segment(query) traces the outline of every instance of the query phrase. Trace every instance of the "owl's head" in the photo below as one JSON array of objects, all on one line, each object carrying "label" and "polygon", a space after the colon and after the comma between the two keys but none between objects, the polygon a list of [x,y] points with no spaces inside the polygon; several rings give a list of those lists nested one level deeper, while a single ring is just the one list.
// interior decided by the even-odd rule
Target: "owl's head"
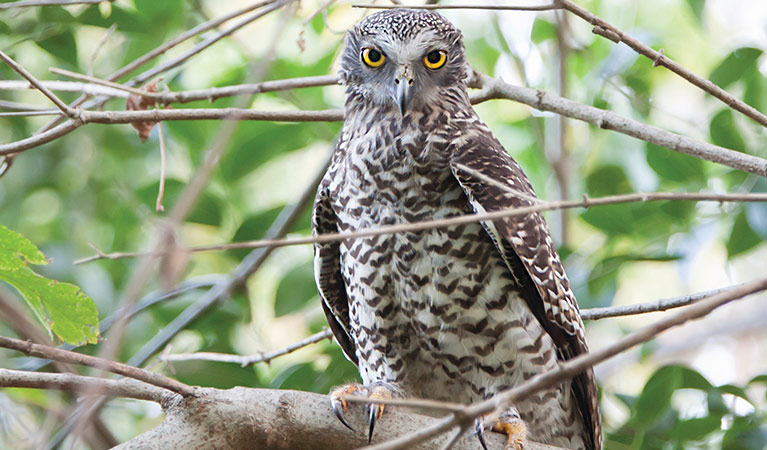
[{"label": "owl's head", "polygon": [[395,106],[403,116],[411,109],[435,102],[446,88],[464,88],[468,72],[461,32],[442,16],[434,11],[403,9],[389,9],[370,15],[358,23],[348,32],[339,72],[348,92],[361,95],[367,101],[381,106],[390,105]]}]

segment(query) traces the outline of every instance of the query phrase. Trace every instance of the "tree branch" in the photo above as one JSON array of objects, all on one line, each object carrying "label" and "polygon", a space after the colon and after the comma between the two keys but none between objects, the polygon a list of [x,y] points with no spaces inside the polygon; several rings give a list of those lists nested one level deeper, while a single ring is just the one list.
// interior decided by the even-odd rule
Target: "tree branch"
[{"label": "tree branch", "polygon": [[239,364],[244,367],[262,362],[268,363],[275,358],[288,354],[312,344],[317,343],[325,339],[331,339],[333,335],[331,329],[325,328],[323,330],[308,337],[300,341],[296,342],[281,349],[266,353],[262,352],[256,355],[248,356],[219,353],[209,352],[183,353],[175,354],[160,355],[158,359],[165,362],[173,362],[195,360],[213,361]]},{"label": "tree branch", "polygon": [[66,115],[70,117],[74,117],[76,112],[43,85],[41,84],[39,80],[2,51],[0,51],[0,59],[8,65],[19,74],[44,95],[58,108]]},{"label": "tree branch", "polygon": [[[119,450],[132,449],[155,450],[174,448],[194,448],[200,450],[227,448],[255,448],[273,450],[285,449],[300,450],[329,450],[359,448],[367,444],[367,433],[351,431],[344,427],[331,412],[327,396],[308,392],[239,388],[227,390],[202,389],[200,398],[173,399],[165,403],[166,418],[160,426],[116,447]],[[377,423],[373,441],[382,441],[432,425],[439,419],[407,412],[392,406],[386,409],[386,414]],[[364,406],[351,405],[346,416],[358,430],[367,429]],[[463,450],[476,450],[480,446],[475,436],[464,436],[453,448]],[[489,432],[486,439],[491,448],[503,448],[506,439],[502,434]],[[408,447],[413,450],[433,449],[449,441],[448,435],[437,439],[432,443]],[[525,450],[557,450],[556,448],[530,442],[525,446]]]},{"label": "tree branch", "polygon": [[639,41],[631,36],[626,34],[589,11],[575,4],[569,0],[556,0],[563,8],[587,22],[594,27],[593,32],[616,43],[622,42],[639,54],[648,58],[656,66],[663,66],[684,79],[723,102],[727,106],[745,115],[763,126],[767,127],[767,116],[744,102],[736,98],[709,80],[699,76],[688,70],[664,54],[663,50],[657,51]]},{"label": "tree branch", "polygon": [[[634,346],[648,341],[668,329],[705,316],[715,309],[727,303],[767,289],[767,278],[750,282],[709,297],[674,314],[668,315],[651,325],[635,331],[613,343],[596,351],[578,356],[561,364],[557,369],[538,375],[521,385],[501,393],[487,400],[468,406],[462,414],[453,414],[428,427],[381,444],[365,447],[368,450],[387,450],[406,449],[434,438],[461,424],[483,415],[507,408],[514,403],[544,389],[550,388]],[[386,401],[375,401],[375,403],[386,403]],[[410,402],[417,403],[417,398]]]},{"label": "tree branch", "polygon": [[94,4],[106,2],[112,3],[116,0],[22,0],[22,1],[0,4],[0,10],[4,10],[13,8],[30,7],[53,6],[60,6],[84,4]]},{"label": "tree branch", "polygon": [[[595,198],[585,197],[579,201],[542,201],[532,206],[504,209],[490,212],[478,213],[433,220],[363,229],[352,232],[342,232],[295,238],[277,239],[270,239],[191,247],[182,249],[189,252],[215,251],[246,248],[279,247],[331,242],[382,235],[421,231],[431,229],[525,215],[535,212],[582,207],[586,208],[595,206],[624,203],[677,200],[728,202],[767,202],[767,193],[729,194],[683,193],[657,192],[653,193],[636,193]],[[101,252],[96,255],[75,261],[75,265],[102,259],[112,260],[142,256],[161,256],[165,252],[153,252],[107,253]]]},{"label": "tree branch", "polygon": [[194,388],[156,373],[150,372],[140,368],[91,356],[52,347],[0,336],[0,347],[16,350],[28,355],[58,361],[92,367],[131,378],[187,396],[195,395]]},{"label": "tree branch", "polygon": [[81,394],[88,392],[94,392],[111,397],[134,398],[138,400],[145,400],[160,403],[166,395],[168,391],[151,385],[130,380],[110,380],[66,373],[51,373],[27,372],[20,370],[0,369],[0,387],[11,388],[54,389],[60,391],[66,391]]}]

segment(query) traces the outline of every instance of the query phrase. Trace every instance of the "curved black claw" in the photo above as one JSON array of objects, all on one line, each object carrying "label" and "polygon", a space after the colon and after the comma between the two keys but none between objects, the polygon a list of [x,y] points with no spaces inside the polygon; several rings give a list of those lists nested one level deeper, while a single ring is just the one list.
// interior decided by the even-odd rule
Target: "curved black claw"
[{"label": "curved black claw", "polygon": [[368,443],[370,444],[372,440],[372,437],[377,419],[380,418],[383,411],[382,405],[372,404],[368,406],[369,414],[369,430]]},{"label": "curved black claw", "polygon": [[486,442],[484,438],[484,426],[481,420],[475,420],[475,429],[474,434],[477,436],[479,441],[481,445],[484,450],[489,450]]},{"label": "curved black claw", "polygon": [[340,402],[333,402],[332,409],[335,415],[341,423],[349,429],[356,432],[356,429],[349,424],[346,420],[343,414],[343,408]]}]

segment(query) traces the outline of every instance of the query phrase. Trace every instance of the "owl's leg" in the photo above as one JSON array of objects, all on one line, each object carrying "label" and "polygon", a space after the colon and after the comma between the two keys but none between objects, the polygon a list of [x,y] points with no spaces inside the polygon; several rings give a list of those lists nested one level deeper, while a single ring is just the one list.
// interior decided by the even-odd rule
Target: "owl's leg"
[{"label": "owl's leg", "polygon": [[[348,405],[344,397],[347,396],[359,396],[371,399],[390,399],[394,397],[401,397],[400,392],[394,385],[384,382],[376,382],[369,385],[364,385],[357,383],[353,383],[336,387],[332,389],[330,393],[331,407],[334,413],[341,423],[351,430],[356,431],[348,422],[343,414],[347,411]],[[370,404],[367,406],[369,443],[371,441],[376,422],[382,417],[386,405],[378,404]]]},{"label": "owl's leg", "polygon": [[[508,409],[498,416],[492,427],[492,431],[507,434],[507,439],[504,450],[523,450],[526,442],[527,428],[514,407]],[[484,431],[484,420],[477,420],[475,424],[475,432],[484,450],[489,450],[483,435]]]}]

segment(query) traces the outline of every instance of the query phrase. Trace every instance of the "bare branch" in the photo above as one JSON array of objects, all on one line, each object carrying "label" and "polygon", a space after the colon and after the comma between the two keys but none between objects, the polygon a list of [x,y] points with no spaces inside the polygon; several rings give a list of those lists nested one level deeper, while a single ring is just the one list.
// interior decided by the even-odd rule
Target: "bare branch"
[{"label": "bare branch", "polygon": [[[116,450],[128,449],[161,450],[172,448],[206,450],[229,448],[286,449],[299,450],[330,450],[358,448],[368,443],[367,434],[352,432],[343,426],[331,412],[326,395],[307,392],[264,389],[235,388],[227,390],[209,389],[205,388],[199,398],[173,399],[165,403],[166,418],[160,426],[118,446]],[[385,418],[376,425],[374,440],[378,441],[430,426],[439,419],[392,408],[387,410]],[[360,406],[352,405],[346,417],[361,429],[367,417]],[[454,450],[475,450],[480,448],[476,438],[468,437],[458,440]],[[486,433],[487,443],[494,449],[504,448],[505,436],[499,433]],[[448,442],[448,437],[440,437],[433,443],[411,446],[410,450],[432,450]],[[531,442],[525,444],[525,450],[563,450]]]},{"label": "bare branch", "polygon": [[136,88],[105,80],[92,76],[78,73],[54,67],[50,67],[50,72],[78,80],[108,87],[119,91],[123,91],[142,97],[156,99],[161,95],[158,93],[142,89]]},{"label": "bare branch", "polygon": [[490,399],[468,406],[462,415],[452,415],[431,426],[380,444],[366,447],[367,450],[386,450],[405,449],[427,441],[451,429],[468,418],[473,418],[509,407],[512,403],[545,389],[550,388],[580,373],[588,368],[604,361],[634,346],[648,341],[668,329],[705,316],[715,309],[727,303],[767,289],[767,279],[760,279],[742,285],[707,298],[681,311],[663,318],[651,325],[638,330],[603,348],[590,353],[581,355],[563,363],[556,369],[534,377],[524,384],[501,393]]},{"label": "bare branch", "polygon": [[0,336],[0,347],[16,350],[28,355],[53,360],[92,367],[131,378],[187,396],[195,395],[195,389],[176,380],[171,379],[159,374],[147,371],[143,369],[125,364],[52,347]]},{"label": "bare branch", "polygon": [[112,3],[116,0],[23,0],[15,2],[0,4],[0,10],[4,10],[13,8],[30,7],[53,6],[60,6],[84,4],[94,4],[106,2]]},{"label": "bare branch", "polygon": [[293,352],[297,350],[326,339],[330,339],[333,335],[331,330],[324,328],[323,330],[288,346],[282,349],[266,353],[261,353],[251,356],[247,356],[219,353],[205,352],[174,354],[163,355],[159,357],[159,361],[171,362],[195,360],[214,361],[239,364],[244,367],[257,363],[264,362],[268,363],[273,359]]},{"label": "bare branch", "polygon": [[767,176],[767,160],[761,158],[692,139],[655,127],[643,123],[615,113],[586,105],[545,92],[511,85],[500,80],[491,78],[486,75],[477,73],[478,85],[483,90],[474,97],[475,102],[490,98],[504,98],[526,104],[541,111],[549,111],[569,117],[584,121],[603,129],[609,129],[676,151],[762,176]]},{"label": "bare branch", "polygon": [[568,0],[557,0],[563,8],[584,20],[594,27],[592,32],[618,43],[623,42],[637,53],[650,59],[654,66],[663,66],[699,88],[723,102],[727,106],[747,116],[763,126],[767,127],[767,116],[744,102],[736,98],[709,80],[696,75],[665,55],[662,49],[657,51],[626,34],[592,13]]},{"label": "bare branch", "polygon": [[23,388],[50,389],[81,393],[93,389],[97,390],[100,394],[112,397],[119,397],[160,402],[167,391],[151,385],[130,380],[113,380],[70,374],[57,374],[21,371],[0,368],[0,387],[9,388]]},{"label": "bare branch", "polygon": [[[112,97],[128,97],[127,93],[121,90],[117,90],[100,86],[94,84],[68,81],[46,81],[39,81],[40,84],[53,91],[74,92],[80,92],[87,95],[100,95]],[[0,90],[8,90],[37,89],[27,81],[17,80],[0,80]]]},{"label": "bare branch", "polygon": [[599,308],[594,308],[581,310],[580,316],[584,320],[596,320],[613,317],[633,315],[655,312],[665,311],[671,309],[686,306],[713,295],[734,289],[743,285],[741,284],[702,292],[684,296],[630,305]]},{"label": "bare branch", "polygon": [[[543,201],[536,205],[517,208],[511,208],[490,212],[471,214],[440,219],[386,226],[349,232],[330,233],[317,236],[281,239],[270,239],[191,247],[184,249],[190,252],[212,251],[247,248],[276,247],[322,243],[399,233],[420,231],[457,225],[519,216],[542,211],[581,207],[585,208],[602,205],[639,202],[676,200],[730,202],[767,202],[767,193],[729,194],[683,193],[655,192],[657,193],[637,193],[594,198],[585,197],[579,201]],[[118,259],[141,256],[162,256],[162,252],[103,253],[75,261],[76,265],[100,259]]]},{"label": "bare branch", "polygon": [[365,4],[357,4],[351,5],[355,8],[380,9],[393,9],[398,8],[421,9],[435,10],[436,9],[464,9],[487,10],[503,10],[526,11],[543,11],[561,9],[564,7],[556,1],[548,4],[540,5],[523,6],[503,5],[459,4],[433,5],[387,5]]},{"label": "bare branch", "polygon": [[71,108],[37,80],[37,78],[22,67],[15,61],[3,52],[0,50],[0,59],[8,65],[19,74],[44,95],[53,103],[65,114],[71,117],[75,117],[75,111]]}]

